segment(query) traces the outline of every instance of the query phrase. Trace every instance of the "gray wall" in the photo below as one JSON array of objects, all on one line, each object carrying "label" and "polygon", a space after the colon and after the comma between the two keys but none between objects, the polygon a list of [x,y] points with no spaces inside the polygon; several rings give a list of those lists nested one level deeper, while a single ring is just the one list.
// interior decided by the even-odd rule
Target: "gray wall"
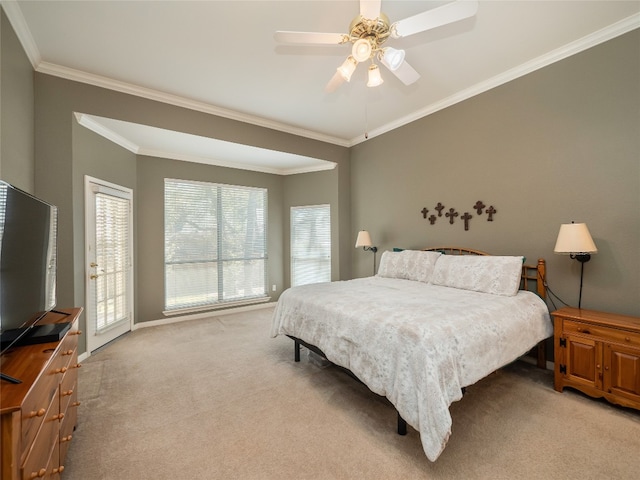
[{"label": "gray wall", "polygon": [[[164,200],[164,179],[169,178],[265,188],[268,192],[268,227],[267,236],[269,257],[267,264],[269,294],[276,300],[284,288],[283,271],[283,176],[199,164],[152,157],[138,156],[138,180],[137,187],[138,199],[136,224],[138,228],[137,271],[138,312],[137,321],[157,320],[163,318],[164,300],[164,212],[162,207]],[[277,292],[270,291],[273,284],[277,286]]]},{"label": "gray wall", "polygon": [[35,190],[34,177],[34,97],[33,70],[31,64],[5,14],[4,10],[0,9],[0,76],[0,178],[28,192],[33,194]]},{"label": "gray wall", "polygon": [[[627,34],[352,148],[351,164],[352,226],[370,230],[375,243],[383,250],[398,247],[416,248],[444,244],[466,246],[497,254],[524,254],[531,263],[541,257],[548,261],[549,286],[569,304],[578,306],[579,262],[552,253],[561,223],[586,222],[599,250],[585,266],[582,307],[640,316],[639,288],[640,282],[640,30]],[[424,206],[433,211],[438,202],[474,216],[466,232],[459,217],[451,226],[443,216],[433,226],[419,213]],[[354,256],[354,276],[367,276],[371,269],[369,254],[362,252]],[[487,215],[478,216],[472,208],[478,199],[498,209],[493,222],[486,221]]]}]

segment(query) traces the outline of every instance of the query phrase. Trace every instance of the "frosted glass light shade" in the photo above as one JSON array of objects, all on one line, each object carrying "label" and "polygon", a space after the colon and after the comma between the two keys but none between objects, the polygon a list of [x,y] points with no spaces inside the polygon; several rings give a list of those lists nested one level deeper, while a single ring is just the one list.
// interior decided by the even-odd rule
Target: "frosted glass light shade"
[{"label": "frosted glass light shade", "polygon": [[405,51],[392,48],[393,47],[388,47],[384,49],[384,53],[382,57],[382,61],[384,65],[392,71],[396,71],[400,67],[404,60],[405,56]]},{"label": "frosted glass light shade", "polygon": [[585,223],[572,223],[570,224],[562,224],[559,232],[554,250],[555,254],[586,254],[597,253],[597,248]]},{"label": "frosted glass light shade", "polygon": [[368,70],[368,78],[367,87],[375,87],[381,85],[384,81],[381,76],[379,67],[373,63]]},{"label": "frosted glass light shade", "polygon": [[356,242],[355,246],[356,248],[363,247],[370,247],[372,246],[372,242],[371,237],[368,231],[359,231]]},{"label": "frosted glass light shade", "polygon": [[357,63],[353,56],[349,56],[337,70],[342,77],[348,82],[350,81],[352,75],[356,69]]}]

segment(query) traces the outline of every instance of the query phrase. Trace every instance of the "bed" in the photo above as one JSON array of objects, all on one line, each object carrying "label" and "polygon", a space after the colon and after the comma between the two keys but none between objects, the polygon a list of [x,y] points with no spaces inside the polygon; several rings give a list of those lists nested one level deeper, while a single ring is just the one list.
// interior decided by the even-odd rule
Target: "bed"
[{"label": "bed", "polygon": [[422,250],[387,251],[382,254],[378,273],[373,277],[293,287],[283,292],[274,311],[271,336],[286,335],[294,340],[295,361],[300,359],[300,345],[304,345],[336,365],[349,371],[375,393],[386,397],[398,411],[398,431],[405,434],[406,422],[419,432],[424,452],[429,460],[435,461],[443,451],[451,434],[452,421],[449,408],[452,403],[461,399],[465,388],[536,348],[538,365],[544,367],[544,340],[552,335],[553,330],[548,309],[544,301],[545,262],[541,259],[534,265],[527,265],[522,256],[492,256],[476,250],[450,247],[435,247]]}]

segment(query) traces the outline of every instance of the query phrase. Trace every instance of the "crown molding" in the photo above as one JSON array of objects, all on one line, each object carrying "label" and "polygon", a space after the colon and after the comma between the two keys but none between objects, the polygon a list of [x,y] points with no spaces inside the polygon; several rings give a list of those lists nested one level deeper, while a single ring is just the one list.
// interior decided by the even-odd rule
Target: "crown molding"
[{"label": "crown molding", "polygon": [[136,144],[101,124],[95,121],[89,116],[85,114],[74,112],[75,117],[78,123],[88,129],[126,149],[135,154],[140,153],[140,147]]},{"label": "crown molding", "polygon": [[376,136],[381,135],[441,110],[516,79],[530,73],[622,35],[640,27],[640,13],[630,16],[609,26],[534,59],[521,65],[457,93],[386,125],[368,132],[367,137],[358,136],[350,140],[349,147],[356,145]]},{"label": "crown molding", "polygon": [[330,170],[334,169],[337,165],[336,163],[324,160],[322,165],[287,169],[264,166],[260,166],[253,164],[245,164],[234,161],[228,161],[207,157],[202,157],[194,155],[169,152],[140,146],[100,123],[94,120],[90,115],[74,112],[75,117],[77,122],[84,127],[122,147],[136,155],[142,155],[212,165],[223,167],[240,169],[272,174],[283,175],[292,175],[302,173],[307,173]]},{"label": "crown molding", "polygon": [[326,135],[256,116],[249,115],[215,106],[207,103],[124,82],[47,62],[40,62],[35,69],[38,72],[127,94],[221,117],[300,136],[324,142],[347,147],[349,142],[343,139]]}]

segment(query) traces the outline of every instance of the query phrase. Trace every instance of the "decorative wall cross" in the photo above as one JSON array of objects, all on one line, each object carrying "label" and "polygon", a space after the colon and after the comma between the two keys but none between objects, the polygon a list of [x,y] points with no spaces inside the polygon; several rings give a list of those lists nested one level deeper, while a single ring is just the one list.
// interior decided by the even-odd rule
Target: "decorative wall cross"
[{"label": "decorative wall cross", "polygon": [[[494,216],[497,212],[493,205],[489,206],[486,210],[482,210],[487,206],[479,199],[473,206],[472,208],[476,210],[478,216],[482,216],[485,212],[487,215],[487,221],[494,222]],[[439,217],[443,216],[442,211],[446,207],[439,201],[434,208],[437,212],[437,217],[435,213],[427,216],[430,210],[425,207],[420,211],[424,219],[428,219],[431,225],[435,225]],[[459,214],[454,207],[450,207],[448,212],[443,215],[449,219],[449,224],[453,226],[455,219]],[[469,212],[465,212],[460,218],[464,223],[464,230],[469,231],[470,220],[474,217]]]},{"label": "decorative wall cross", "polygon": [[489,209],[485,210],[488,215],[487,221],[493,221],[493,214],[497,213],[497,210],[492,206],[490,206]]},{"label": "decorative wall cross", "polygon": [[449,217],[449,223],[452,224],[454,223],[454,217],[456,217],[459,215],[455,210],[454,208],[450,208],[448,213],[445,214],[446,217]]},{"label": "decorative wall cross", "polygon": [[468,231],[469,227],[469,220],[474,217],[467,212],[465,212],[463,216],[460,218],[464,220],[464,222],[465,228],[464,226],[465,231]]}]

